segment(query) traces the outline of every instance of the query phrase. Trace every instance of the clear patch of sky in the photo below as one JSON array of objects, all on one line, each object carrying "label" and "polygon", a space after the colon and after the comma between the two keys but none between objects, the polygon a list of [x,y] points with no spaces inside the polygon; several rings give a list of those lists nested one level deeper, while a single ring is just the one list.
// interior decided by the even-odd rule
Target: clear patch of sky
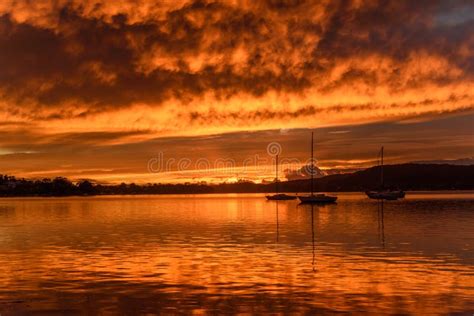
[{"label": "clear patch of sky", "polygon": [[474,1],[465,1],[464,5],[455,9],[457,10],[447,11],[443,12],[435,16],[435,22],[439,25],[456,25],[464,23],[468,21],[474,20]]}]

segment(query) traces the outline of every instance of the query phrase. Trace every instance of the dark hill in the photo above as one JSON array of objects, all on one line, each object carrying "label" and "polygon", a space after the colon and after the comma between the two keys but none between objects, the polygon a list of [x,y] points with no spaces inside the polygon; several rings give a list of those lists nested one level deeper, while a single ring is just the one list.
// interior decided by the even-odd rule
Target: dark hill
[{"label": "dark hill", "polygon": [[[251,182],[226,183],[217,185],[193,184],[152,184],[140,185],[134,184],[106,185],[94,184],[86,180],[75,184],[65,178],[45,179],[35,181],[0,175],[0,196],[53,196],[86,195],[139,194],[189,194],[212,193],[242,193],[273,192],[276,184],[258,184]],[[385,186],[407,190],[474,190],[474,166],[429,164],[412,164],[388,165],[384,167]],[[335,192],[340,191],[364,191],[378,187],[380,183],[380,167],[374,167],[350,174],[331,175],[320,178],[314,180],[315,191]],[[311,184],[310,180],[297,180],[280,183],[280,191],[293,192],[309,192]]]},{"label": "dark hill", "polygon": [[[402,164],[398,165],[390,165],[384,166],[384,182],[386,186],[399,188],[405,190],[470,190],[474,189],[474,166],[441,165],[435,164],[430,165],[424,164]],[[315,191],[363,191],[378,187],[380,183],[380,167],[373,167],[368,169],[350,174],[346,174],[332,175],[320,178],[314,180]],[[310,191],[310,180],[298,180],[294,181],[283,182],[279,185],[282,191],[295,192]],[[273,184],[268,185],[268,188],[274,188]]]}]

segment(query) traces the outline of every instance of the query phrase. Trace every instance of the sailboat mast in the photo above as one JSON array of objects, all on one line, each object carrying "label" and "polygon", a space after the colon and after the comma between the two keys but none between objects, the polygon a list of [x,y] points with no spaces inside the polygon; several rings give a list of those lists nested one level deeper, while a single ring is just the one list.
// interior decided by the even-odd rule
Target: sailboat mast
[{"label": "sailboat mast", "polygon": [[383,188],[384,184],[384,172],[383,167],[384,161],[383,163],[384,155],[384,148],[382,145],[381,150],[381,185]]},{"label": "sailboat mast", "polygon": [[314,148],[313,144],[314,140],[314,132],[312,132],[311,147],[311,195],[313,195],[314,187],[313,181],[314,175]]},{"label": "sailboat mast", "polygon": [[280,192],[279,191],[279,187],[278,174],[278,153],[276,156],[276,193]]}]

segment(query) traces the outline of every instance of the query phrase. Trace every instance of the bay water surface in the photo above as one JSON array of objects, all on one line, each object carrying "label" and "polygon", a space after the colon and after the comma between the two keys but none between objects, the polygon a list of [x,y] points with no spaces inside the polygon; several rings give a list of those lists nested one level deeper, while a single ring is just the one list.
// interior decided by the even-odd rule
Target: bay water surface
[{"label": "bay water surface", "polygon": [[448,193],[408,193],[406,199],[381,203],[358,193],[340,193],[337,204],[318,206],[299,205],[297,201],[268,201],[260,194],[70,197],[64,198],[0,198],[0,315],[35,314],[144,314],[148,313],[187,314],[225,313],[230,314],[368,313],[375,314],[474,314],[474,196],[472,192]]}]

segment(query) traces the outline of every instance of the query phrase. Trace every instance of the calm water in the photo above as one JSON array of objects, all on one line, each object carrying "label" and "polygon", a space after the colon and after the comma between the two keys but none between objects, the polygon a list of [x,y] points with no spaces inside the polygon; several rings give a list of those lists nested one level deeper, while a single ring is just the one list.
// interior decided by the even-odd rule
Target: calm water
[{"label": "calm water", "polygon": [[268,202],[260,195],[104,197],[79,198],[0,199],[0,315],[25,313],[104,314],[171,313],[200,314],[209,312],[242,313],[313,313],[354,312],[420,314],[473,314],[474,310],[474,195],[464,194],[410,194],[406,200],[379,203],[359,194],[339,194],[339,204],[324,206],[298,206],[298,202]]}]

